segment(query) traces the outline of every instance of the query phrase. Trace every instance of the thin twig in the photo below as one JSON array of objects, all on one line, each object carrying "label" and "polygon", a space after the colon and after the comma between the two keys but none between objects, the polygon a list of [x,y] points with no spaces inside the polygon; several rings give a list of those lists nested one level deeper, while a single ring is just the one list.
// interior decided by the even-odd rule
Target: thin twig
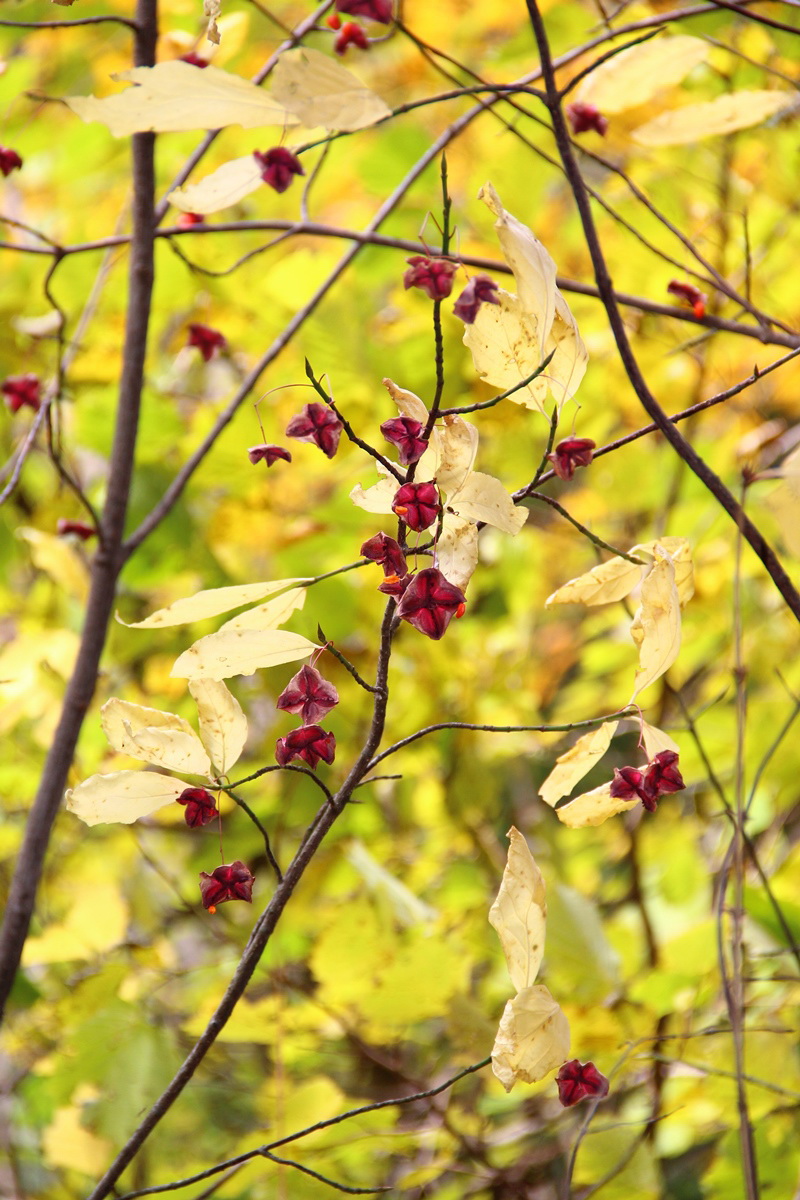
[{"label": "thin twig", "polygon": [[391,1187],[380,1186],[368,1188],[362,1188],[345,1185],[332,1179],[293,1160],[280,1157],[266,1150],[262,1150],[261,1157],[282,1165],[290,1166],[313,1178],[326,1184],[339,1191],[349,1195],[372,1195],[393,1190]]},{"label": "thin twig", "polygon": [[599,548],[607,551],[632,563],[639,565],[646,565],[644,561],[629,553],[616,548],[595,534],[570,514],[559,502],[543,493],[535,491],[526,492],[526,499],[535,499],[547,504],[554,509]]}]

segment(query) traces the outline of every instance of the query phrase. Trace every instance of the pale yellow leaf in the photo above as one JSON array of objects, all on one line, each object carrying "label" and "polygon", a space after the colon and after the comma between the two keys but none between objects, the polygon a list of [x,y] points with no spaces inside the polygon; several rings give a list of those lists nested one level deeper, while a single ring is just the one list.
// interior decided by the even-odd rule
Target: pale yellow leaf
[{"label": "pale yellow leaf", "polygon": [[554,356],[543,372],[523,388],[519,388],[510,398],[514,402],[547,414],[545,404],[551,392],[560,409],[576,392],[585,372],[588,356],[573,321],[565,319],[563,298],[556,296],[556,314],[543,351],[539,350],[535,321],[530,318],[519,298],[499,287],[496,294],[499,304],[481,304],[475,321],[465,327],[463,341],[472,354],[474,365],[481,378],[503,391],[515,385],[538,368],[546,355],[555,350]]},{"label": "pale yellow leaf", "polygon": [[437,562],[439,569],[448,581],[464,591],[478,564],[478,530],[475,524],[446,512],[443,521],[442,533],[437,544]]},{"label": "pale yellow leaf", "polygon": [[540,788],[540,795],[543,801],[552,807],[565,795],[572,791],[575,786],[605,754],[617,729],[619,721],[605,722],[596,729],[580,737],[569,750],[559,756],[553,769]]},{"label": "pale yellow leaf", "polygon": [[661,36],[622,51],[598,67],[582,80],[575,92],[575,101],[594,105],[606,116],[647,102],[664,88],[679,82],[700,63],[706,60],[710,52],[710,45],[697,37],[680,35],[672,37]]},{"label": "pale yellow leaf", "polygon": [[89,588],[89,572],[86,564],[76,547],[63,538],[32,527],[19,527],[15,532],[28,543],[32,561],[38,569],[45,572],[59,588],[77,600],[85,603]]},{"label": "pale yellow leaf", "polygon": [[640,801],[638,797],[632,800],[625,800],[611,797],[609,782],[577,797],[565,805],[555,810],[558,819],[570,828],[579,828],[600,825],[612,816],[635,807]]},{"label": "pale yellow leaf", "polygon": [[11,327],[18,332],[37,338],[51,337],[58,333],[63,323],[63,315],[56,310],[52,310],[41,316],[33,317],[16,316],[11,318],[10,323]]},{"label": "pale yellow leaf", "polygon": [[694,594],[694,586],[693,567],[690,542],[685,538],[678,536],[666,536],[632,547],[630,553],[640,557],[646,557],[653,561],[658,546],[662,547],[672,558],[675,568],[675,580],[681,607],[685,606]]},{"label": "pale yellow leaf", "polygon": [[365,490],[359,483],[350,491],[350,498],[355,505],[369,512],[379,514],[391,515],[394,498],[401,485],[393,476],[387,476]]},{"label": "pale yellow leaf", "polygon": [[508,1093],[518,1081],[534,1083],[567,1061],[570,1045],[570,1033],[567,1018],[546,987],[542,985],[535,985],[522,991],[513,999],[508,1002],[503,1013],[492,1052],[492,1070]]},{"label": "pale yellow leaf", "polygon": [[165,608],[158,610],[142,621],[128,624],[117,617],[117,621],[129,628],[159,628],[190,623],[214,616],[257,601],[288,588],[297,583],[306,582],[303,578],[298,577],[269,582],[230,586],[200,591],[189,597],[182,598]]},{"label": "pale yellow leaf", "polygon": [[390,115],[390,110],[381,99],[348,70],[321,52],[303,47],[285,51],[280,56],[272,76],[273,95],[308,128],[321,127],[335,131],[353,131],[372,125]]},{"label": "pale yellow leaf", "polygon": [[648,760],[652,760],[657,754],[667,750],[679,753],[679,747],[670,736],[658,728],[642,721],[641,726],[642,738]]},{"label": "pale yellow leaf", "polygon": [[[457,492],[465,483],[473,468],[477,452],[479,436],[477,427],[457,416],[445,419],[444,428],[437,430],[438,465],[432,473],[435,477],[438,485],[448,496]],[[426,474],[419,474],[420,466],[417,477],[421,479],[428,478]]]},{"label": "pale yellow leaf", "polygon": [[210,763],[200,740],[187,721],[173,713],[166,713],[112,697],[101,709],[101,725],[110,745],[116,750],[149,763],[193,774],[209,774]]},{"label": "pale yellow leaf", "polygon": [[210,679],[189,679],[188,689],[197,704],[201,739],[216,771],[223,776],[237,762],[243,750],[247,736],[247,720],[241,707],[224,682]]},{"label": "pale yellow leaf", "polygon": [[263,185],[262,168],[253,155],[253,153],[224,164],[198,182],[173,190],[167,198],[175,207],[184,212],[196,212],[204,215],[213,213],[237,203],[244,197]]},{"label": "pale yellow leaf", "polygon": [[231,630],[214,633],[198,640],[176,660],[171,672],[173,677],[221,680],[237,675],[250,675],[259,669],[308,657],[318,646],[301,635],[288,631],[275,629],[266,631],[246,630]]},{"label": "pale yellow leaf", "polygon": [[539,970],[544,952],[546,920],[545,882],[522,834],[513,825],[508,833],[510,843],[502,881],[498,894],[489,911],[489,921],[498,934],[507,962],[512,983],[518,992],[533,985]]},{"label": "pale yellow leaf", "polygon": [[211,775],[211,764],[201,741],[194,732],[188,734],[180,731],[151,728],[145,728],[136,732],[132,737],[137,749],[135,756],[144,761],[167,769],[195,775]]},{"label": "pale yellow leaf", "polygon": [[66,808],[89,825],[104,823],[130,823],[176,800],[186,788],[185,782],[158,772],[143,771],[123,771],[106,775],[99,774],[92,776],[65,794]]},{"label": "pale yellow leaf", "polygon": [[397,405],[400,415],[408,417],[421,423],[424,427],[428,418],[428,411],[422,400],[413,393],[401,388],[388,378],[384,378],[382,382],[392,399]]},{"label": "pale yellow leaf", "polygon": [[478,472],[472,472],[461,489],[448,499],[448,504],[458,516],[478,522],[484,522],[513,535],[519,532],[527,520],[527,510],[523,507],[515,505],[510,495],[497,478]]},{"label": "pale yellow leaf", "polygon": [[793,103],[793,96],[783,91],[758,91],[752,90],[722,95],[709,102],[684,107],[664,113],[636,129],[632,134],[633,139],[641,145],[652,146],[668,146],[694,143],[703,138],[731,133],[760,123]]},{"label": "pale yellow leaf", "polygon": [[515,277],[517,294],[521,304],[531,324],[539,359],[545,356],[545,345],[551,330],[556,310],[556,263],[528,227],[504,209],[499,197],[491,183],[486,183],[478,195],[497,218],[494,226],[503,254]]},{"label": "pale yellow leaf", "polygon": [[115,80],[132,82],[135,86],[123,92],[103,98],[93,97],[67,97],[65,103],[85,122],[98,121],[106,124],[112,134],[119,137],[142,131],[166,132],[216,129],[231,125],[239,125],[248,129],[271,125],[296,125],[297,118],[265,90],[240,77],[212,65],[201,69],[177,59],[150,67],[138,67],[114,76]]},{"label": "pale yellow leaf", "polygon": [[681,628],[680,605],[675,579],[675,567],[671,557],[665,552],[660,556],[657,546],[655,562],[642,584],[640,604],[631,626],[631,634],[639,649],[639,664],[633,696],[637,695],[647,686],[664,674],[677,658],[681,642]]},{"label": "pale yellow leaf", "polygon": [[547,598],[545,606],[564,603],[581,603],[590,606],[610,603],[621,599],[628,595],[638,584],[647,565],[639,565],[617,557],[595,567],[590,571],[568,582]]},{"label": "pale yellow leaf", "polygon": [[278,628],[296,611],[303,608],[308,592],[307,588],[292,588],[266,603],[250,609],[226,622],[221,626],[219,632],[238,629],[267,630]]}]

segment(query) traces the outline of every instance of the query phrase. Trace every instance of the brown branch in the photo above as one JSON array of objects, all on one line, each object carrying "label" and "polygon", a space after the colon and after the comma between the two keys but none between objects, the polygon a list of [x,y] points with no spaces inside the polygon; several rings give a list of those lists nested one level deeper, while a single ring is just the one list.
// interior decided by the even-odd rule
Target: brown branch
[{"label": "brown branch", "polygon": [[535,0],[526,1],[540,56],[555,137],[565,170],[580,216],[600,295],[604,304],[622,363],[632,387],[649,416],[680,456],[731,517],[761,561],[795,618],[800,622],[800,596],[774,551],[724,483],[684,438],[661,407],[647,384],[629,342],[595,226],[585,185],[574,156],[564,116],[559,101],[552,59],[544,25]]},{"label": "brown branch", "polygon": [[[134,460],[154,269],[153,256],[154,134],[141,133],[133,136],[132,163],[134,192],[133,219],[125,341],[113,446],[110,459],[108,494],[102,517],[102,543],[93,561],[90,594],[76,665],[66,691],[60,718],[30,815],[13,875],[0,940],[0,1016],[9,996],[28,931],[53,825],[61,800],[84,717],[94,694],[99,663],[114,602],[117,578],[124,560],[120,552]],[[157,31],[156,0],[137,0],[136,66],[154,63]]]}]

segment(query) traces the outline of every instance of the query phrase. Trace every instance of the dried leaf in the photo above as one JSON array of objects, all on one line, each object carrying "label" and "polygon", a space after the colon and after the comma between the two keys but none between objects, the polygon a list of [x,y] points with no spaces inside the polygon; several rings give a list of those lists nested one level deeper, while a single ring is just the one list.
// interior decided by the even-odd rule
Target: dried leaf
[{"label": "dried leaf", "polygon": [[247,611],[223,624],[218,631],[247,629],[254,630],[268,630],[278,628],[296,611],[303,608],[308,592],[307,588],[292,588],[274,599]]},{"label": "dried leaf", "polygon": [[176,800],[186,788],[185,782],[159,773],[142,770],[92,776],[65,794],[66,808],[89,825],[118,822],[128,824]]},{"label": "dried leaf", "polygon": [[556,264],[529,228],[504,209],[497,193],[491,183],[487,183],[477,194],[497,218],[494,226],[503,254],[515,277],[518,298],[531,324],[540,361],[546,355],[545,346],[556,314]]},{"label": "dried leaf", "polygon": [[625,800],[612,797],[610,793],[610,782],[577,797],[565,805],[555,810],[557,816],[561,822],[571,828],[579,828],[600,825],[612,816],[635,807],[640,801],[638,797],[632,800]]},{"label": "dried leaf", "polygon": [[384,378],[382,382],[397,406],[400,414],[418,421],[424,426],[428,418],[428,411],[422,400],[413,393],[401,388],[388,378]]},{"label": "dried leaf", "polygon": [[568,1057],[570,1045],[570,1032],[566,1016],[545,986],[535,985],[525,989],[508,1002],[503,1013],[492,1052],[492,1070],[508,1093],[517,1081],[531,1083],[539,1080],[562,1064]]},{"label": "dried leaf", "polygon": [[220,775],[225,775],[238,760],[244,748],[247,736],[247,720],[238,702],[222,681],[194,678],[189,681],[188,688],[197,705],[199,718],[200,737],[214,767]]},{"label": "dried leaf", "polygon": [[657,546],[667,551],[673,561],[675,568],[675,577],[681,608],[685,606],[694,594],[693,568],[690,544],[686,538],[677,536],[667,536],[637,545],[631,548],[631,553],[641,557],[645,557],[654,560]]},{"label": "dried leaf", "polygon": [[182,598],[165,608],[158,610],[142,621],[128,624],[117,615],[116,619],[128,628],[160,628],[190,623],[214,616],[262,599],[267,596],[283,591],[293,585],[308,580],[298,577],[269,582],[230,586],[200,591],[189,597]]},{"label": "dried leaf", "polygon": [[605,722],[596,729],[580,737],[573,746],[558,758],[555,766],[540,788],[540,795],[543,801],[553,808],[559,799],[571,792],[576,785],[605,754],[619,725],[619,721]]},{"label": "dried leaf", "polygon": [[679,652],[681,641],[681,628],[680,605],[675,579],[675,567],[671,556],[657,546],[655,563],[642,584],[641,602],[631,626],[631,634],[639,649],[639,664],[633,696],[638,695],[644,688],[657,679],[673,664]]},{"label": "dried leaf", "polygon": [[258,669],[298,660],[309,656],[318,646],[301,635],[284,630],[253,631],[249,630],[229,630],[212,634],[198,640],[176,660],[171,672],[173,677],[221,680],[237,675],[250,675]]},{"label": "dried leaf", "polygon": [[518,992],[534,984],[543,957],[546,925],[546,908],[544,880],[521,833],[513,825],[508,834],[510,842],[505,870],[498,894],[489,912],[489,922],[497,932],[505,954],[512,983]]},{"label": "dried leaf", "polygon": [[217,21],[221,16],[221,0],[203,0],[203,13],[208,21],[206,36],[208,41],[216,45],[220,44],[221,39]]},{"label": "dried leaf", "polygon": [[591,72],[578,86],[575,93],[576,102],[592,104],[606,116],[647,102],[663,89],[679,82],[696,66],[707,59],[710,51],[709,44],[698,38],[680,35],[675,37],[661,36],[622,51]]},{"label": "dried leaf", "polygon": [[308,128],[321,127],[334,131],[353,131],[370,126],[390,115],[390,110],[382,100],[350,72],[321,52],[303,47],[285,51],[280,56],[272,76],[273,95]]},{"label": "dried leaf", "polygon": [[[400,485],[393,476],[386,475],[378,482],[365,490],[359,483],[350,491],[350,498],[354,504],[368,512],[385,515],[393,513],[392,504]],[[380,463],[378,469],[382,474]]]},{"label": "dried leaf", "polygon": [[652,760],[658,753],[668,750],[679,754],[679,747],[670,736],[663,731],[642,721],[641,725],[642,739],[648,760]]},{"label": "dried leaf", "polygon": [[202,743],[188,722],[176,714],[166,713],[112,697],[101,709],[101,725],[110,745],[119,752],[152,764],[159,765],[171,770],[207,775],[211,765]]},{"label": "dried leaf", "polygon": [[442,533],[437,544],[437,560],[439,569],[448,581],[464,591],[478,564],[478,530],[475,524],[446,512],[443,521]]},{"label": "dried leaf", "polygon": [[793,104],[794,97],[790,93],[782,91],[747,91],[743,90],[720,96],[710,102],[688,106],[664,113],[636,129],[631,137],[642,146],[668,146],[694,143],[703,138],[726,134],[758,124]]},{"label": "dried leaf", "polygon": [[210,130],[238,124],[247,129],[273,125],[296,125],[298,119],[263,89],[242,78],[211,65],[202,70],[188,63],[175,60],[148,67],[138,67],[112,77],[119,81],[129,81],[137,86],[104,98],[93,97],[67,97],[65,102],[84,122],[99,121],[107,125],[112,135],[119,137],[146,131],[160,132]]},{"label": "dried leaf", "polygon": [[262,165],[250,154],[226,163],[198,182],[172,191],[167,198],[172,205],[184,212],[196,212],[204,215],[213,213],[237,203],[244,197],[262,186]]},{"label": "dried leaf", "polygon": [[582,603],[588,606],[610,603],[624,598],[636,587],[641,578],[645,565],[640,566],[625,559],[617,557],[595,567],[590,571],[568,582],[547,598],[545,606],[564,603]]}]

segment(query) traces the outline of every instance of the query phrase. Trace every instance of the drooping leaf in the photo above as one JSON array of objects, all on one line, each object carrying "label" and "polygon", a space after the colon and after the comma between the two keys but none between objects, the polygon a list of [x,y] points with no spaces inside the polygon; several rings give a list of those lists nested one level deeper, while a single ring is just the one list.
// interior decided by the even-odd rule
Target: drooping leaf
[{"label": "drooping leaf", "polygon": [[308,592],[306,588],[292,588],[266,603],[248,610],[224,623],[219,631],[248,629],[255,630],[268,630],[278,628],[296,611],[303,608]]},{"label": "drooping leaf", "polygon": [[533,985],[520,992],[506,1004],[492,1051],[492,1070],[508,1093],[518,1081],[530,1083],[536,1082],[561,1065],[568,1057],[570,1045],[570,1033],[567,1018],[547,988],[542,985]]},{"label": "drooping leaf", "polygon": [[631,634],[639,649],[639,669],[637,673],[634,697],[668,670],[677,657],[681,642],[681,626],[680,605],[675,578],[675,566],[671,557],[665,550],[661,556],[656,546],[656,561],[642,584],[641,601],[631,626]]},{"label": "drooping leaf", "polygon": [[390,115],[390,110],[381,99],[348,70],[321,52],[304,47],[283,51],[272,75],[272,88],[274,96],[307,127],[312,128],[320,126],[333,131],[352,131],[367,127]]},{"label": "drooping leaf", "polygon": [[[458,416],[446,418],[444,428],[435,430],[438,463],[430,475],[420,474],[420,478],[435,477],[438,485],[447,495],[454,495],[464,486],[472,472],[477,453],[479,438],[478,428]],[[420,466],[417,471],[423,471],[424,467]],[[419,462],[424,463],[424,457]]]},{"label": "drooping leaf", "polygon": [[786,91],[744,90],[723,95],[706,103],[691,105],[664,113],[636,129],[631,136],[638,144],[649,146],[668,146],[694,143],[700,139],[727,134],[761,123],[792,104],[794,98]]},{"label": "drooping leaf", "polygon": [[540,795],[543,801],[553,808],[559,799],[571,792],[576,785],[605,754],[617,729],[619,721],[605,722],[596,729],[582,736],[563,754],[559,756],[553,769],[540,788]]},{"label": "drooping leaf", "polygon": [[259,669],[308,657],[318,646],[301,635],[289,631],[275,629],[266,631],[250,630],[227,630],[211,634],[198,640],[176,660],[171,672],[172,677],[220,680],[239,675],[249,675]]},{"label": "drooping leaf", "polygon": [[648,760],[652,760],[657,754],[666,750],[678,753],[680,748],[671,737],[663,731],[643,721],[641,723],[642,739]]},{"label": "drooping leaf", "polygon": [[384,378],[382,382],[397,406],[400,414],[420,422],[424,427],[428,418],[428,411],[422,400],[413,393],[396,385],[390,378]]},{"label": "drooping leaf", "polygon": [[508,834],[510,842],[506,865],[498,894],[489,911],[489,922],[497,932],[505,954],[512,983],[518,992],[534,983],[543,957],[546,925],[546,908],[544,880],[522,834],[513,825]]},{"label": "drooping leaf", "polygon": [[227,162],[199,181],[174,190],[167,195],[169,202],[181,211],[211,214],[237,203],[263,184],[262,174],[263,168],[252,154]]},{"label": "drooping leaf", "polygon": [[680,35],[674,37],[661,36],[622,51],[603,63],[582,80],[575,92],[575,101],[585,104],[591,104],[607,115],[646,103],[663,89],[679,82],[710,55],[710,45],[699,38]]},{"label": "drooping leaf", "polygon": [[188,722],[175,714],[162,712],[113,697],[101,708],[101,725],[110,745],[117,751],[152,764],[193,774],[209,774],[210,763],[202,743]]},{"label": "drooping leaf", "polygon": [[230,125],[239,125],[248,129],[271,125],[297,125],[297,117],[265,90],[240,77],[213,66],[201,70],[189,63],[173,60],[150,67],[138,67],[113,76],[114,80],[131,82],[135,86],[123,92],[103,98],[74,96],[66,98],[65,103],[85,122],[99,121],[105,124],[114,136],[121,137],[137,132],[169,132],[218,129]]},{"label": "drooping leaf", "polygon": [[580,603],[590,606],[610,603],[622,599],[629,594],[640,581],[645,565],[638,565],[620,557],[616,557],[593,568],[588,572],[568,582],[547,598],[544,606],[549,607],[554,604],[571,603]]},{"label": "drooping leaf", "polygon": [[638,797],[632,800],[627,800],[611,797],[609,782],[577,797],[565,805],[555,810],[559,820],[570,828],[579,828],[603,824],[609,817],[630,809],[641,803]]},{"label": "drooping leaf", "polygon": [[478,564],[478,530],[476,524],[446,512],[444,517],[441,535],[437,544],[437,558],[439,569],[448,581],[464,591]]},{"label": "drooping leaf", "polygon": [[527,510],[523,507],[515,505],[511,497],[500,481],[493,477],[480,472],[472,472],[461,488],[448,498],[447,503],[457,515],[478,522],[484,522],[512,535],[519,533],[527,519]]},{"label": "drooping leaf", "polygon": [[165,608],[156,611],[142,621],[128,624],[117,615],[117,621],[129,628],[159,628],[190,623],[214,616],[262,599],[306,580],[298,577],[262,583],[239,585],[203,590],[189,597],[181,598]]},{"label": "drooping leaf", "polygon": [[247,738],[247,721],[241,706],[222,681],[207,679],[190,679],[188,688],[197,705],[199,719],[200,737],[214,767],[220,775],[225,775],[239,759]]},{"label": "drooping leaf", "polygon": [[104,823],[130,823],[176,800],[186,788],[185,781],[155,772],[143,771],[124,771],[105,775],[99,774],[92,776],[65,794],[66,808],[89,825]]},{"label": "drooping leaf", "polygon": [[477,194],[497,218],[494,227],[505,258],[515,277],[518,298],[535,331],[536,345],[540,361],[547,353],[544,348],[551,330],[556,310],[556,264],[529,228],[504,209],[499,197],[491,183],[487,183]]}]

